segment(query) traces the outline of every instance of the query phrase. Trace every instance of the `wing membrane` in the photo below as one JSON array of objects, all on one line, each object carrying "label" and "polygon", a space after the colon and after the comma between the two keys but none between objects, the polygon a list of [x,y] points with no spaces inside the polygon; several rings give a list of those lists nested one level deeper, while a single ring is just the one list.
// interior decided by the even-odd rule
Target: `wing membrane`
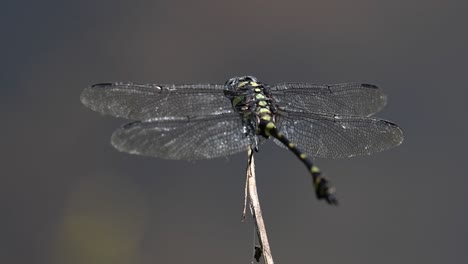
[{"label": "wing membrane", "polygon": [[[309,155],[314,157],[333,158],[341,158],[362,155],[367,155],[385,150],[399,145],[403,140],[403,134],[401,129],[397,125],[385,120],[375,118],[355,116],[344,116],[329,114],[303,113],[298,112],[292,112],[278,117],[277,126],[291,142],[295,143],[299,148]],[[274,142],[281,144],[278,140]]]},{"label": "wing membrane", "polygon": [[368,84],[348,83],[328,85],[321,85],[306,83],[284,83],[271,86],[271,92],[278,103],[286,110],[303,112],[326,113],[331,113],[343,115],[350,115],[369,116],[381,110],[386,105],[386,97],[381,90],[377,86]]},{"label": "wing membrane", "polygon": [[177,160],[190,160],[209,159],[229,155],[247,150],[249,145],[249,141],[242,131],[242,122],[237,113],[235,114],[225,114],[201,118],[187,119],[189,118],[171,119],[173,120],[164,119],[147,122],[135,122],[128,124],[114,132],[111,139],[112,145],[118,150],[129,153]]},{"label": "wing membrane", "polygon": [[81,95],[81,100],[84,105],[95,111],[105,114],[135,120],[149,120],[154,118],[171,117],[201,116],[208,115],[214,115],[233,112],[229,99],[225,97],[223,91],[224,85],[203,84],[181,85],[168,84],[166,85],[148,84],[144,85],[129,83],[104,83],[94,85],[85,89]]}]

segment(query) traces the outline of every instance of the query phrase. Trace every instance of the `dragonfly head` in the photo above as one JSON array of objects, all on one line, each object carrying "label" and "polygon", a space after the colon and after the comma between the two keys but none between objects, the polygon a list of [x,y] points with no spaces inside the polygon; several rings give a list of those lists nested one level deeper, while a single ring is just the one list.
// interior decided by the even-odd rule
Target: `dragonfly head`
[{"label": "dragonfly head", "polygon": [[241,77],[235,77],[231,78],[227,81],[226,81],[225,85],[227,89],[241,89],[245,87],[247,87],[253,83],[257,84],[258,80],[256,77],[250,76],[243,76]]}]

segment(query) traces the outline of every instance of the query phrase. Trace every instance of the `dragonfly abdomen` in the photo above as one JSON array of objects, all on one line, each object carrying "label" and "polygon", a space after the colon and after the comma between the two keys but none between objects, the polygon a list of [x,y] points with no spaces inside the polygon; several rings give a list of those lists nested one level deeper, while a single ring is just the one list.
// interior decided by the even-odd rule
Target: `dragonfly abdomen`
[{"label": "dragonfly abdomen", "polygon": [[330,204],[337,204],[338,202],[334,195],[334,187],[328,186],[328,181],[323,177],[319,168],[313,163],[312,158],[302,151],[293,143],[282,133],[281,133],[273,122],[263,119],[261,119],[259,126],[259,131],[263,136],[268,137],[273,137],[277,139],[296,155],[307,168],[311,174],[313,180],[314,186],[316,193],[318,199],[324,199]]}]

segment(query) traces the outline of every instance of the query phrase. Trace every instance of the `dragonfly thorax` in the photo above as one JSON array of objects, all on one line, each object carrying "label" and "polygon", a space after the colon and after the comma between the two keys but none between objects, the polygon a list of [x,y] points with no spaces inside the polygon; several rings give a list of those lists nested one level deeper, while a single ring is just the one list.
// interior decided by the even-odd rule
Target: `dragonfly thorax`
[{"label": "dragonfly thorax", "polygon": [[230,88],[233,87],[239,87],[239,83],[248,82],[246,83],[253,82],[258,82],[258,80],[256,77],[252,76],[247,76],[237,77],[238,76],[231,78],[227,81],[225,82],[225,86]]},{"label": "dragonfly thorax", "polygon": [[267,85],[260,82],[254,76],[245,76],[239,77],[232,78],[225,83],[225,96],[229,98],[231,101],[233,109],[241,115],[244,129],[244,134],[249,137],[256,147],[258,140],[258,134],[267,137],[259,125],[262,120],[275,123],[275,119],[273,113],[274,107],[269,88]]}]

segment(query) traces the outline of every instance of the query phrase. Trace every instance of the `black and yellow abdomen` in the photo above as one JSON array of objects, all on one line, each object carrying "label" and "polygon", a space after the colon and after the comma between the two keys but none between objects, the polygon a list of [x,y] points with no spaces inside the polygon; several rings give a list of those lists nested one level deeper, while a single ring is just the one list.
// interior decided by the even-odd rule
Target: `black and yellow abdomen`
[{"label": "black and yellow abdomen", "polygon": [[281,142],[299,158],[311,173],[316,193],[318,199],[324,199],[330,204],[338,205],[338,201],[334,195],[334,188],[328,185],[328,181],[323,177],[321,175],[320,169],[313,163],[312,158],[300,150],[297,146],[284,136],[284,134],[279,131],[276,126],[273,122],[261,119],[259,126],[259,130],[261,134],[266,137],[271,137],[275,138]]}]

